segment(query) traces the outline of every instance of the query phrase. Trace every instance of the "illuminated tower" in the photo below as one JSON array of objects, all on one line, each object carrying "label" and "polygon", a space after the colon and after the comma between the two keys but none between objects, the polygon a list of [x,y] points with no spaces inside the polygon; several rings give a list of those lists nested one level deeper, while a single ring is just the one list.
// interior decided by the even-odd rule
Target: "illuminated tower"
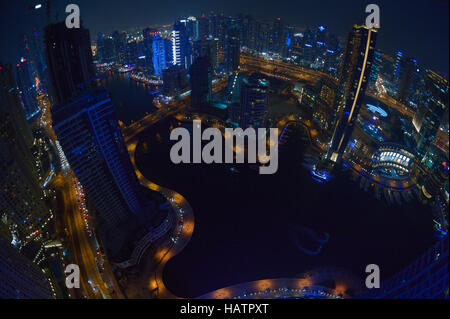
[{"label": "illuminated tower", "polygon": [[340,161],[353,130],[354,124],[364,97],[373,59],[377,33],[376,29],[370,29],[363,25],[355,25],[352,30],[348,35],[343,59],[339,87],[340,98],[337,100],[336,111],[338,114],[338,121],[335,128],[330,147],[326,158],[336,162]]},{"label": "illuminated tower", "polygon": [[167,68],[165,46],[164,39],[162,39],[158,33],[154,37],[152,45],[153,57],[153,64],[154,74],[157,76],[162,76],[162,71]]},{"label": "illuminated tower", "polygon": [[427,73],[425,81],[425,89],[419,102],[418,110],[413,119],[413,124],[416,130],[417,149],[421,154],[425,154],[429,148],[437,133],[441,122],[446,112],[448,112],[449,98],[449,83],[446,79],[431,70],[427,70]]},{"label": "illuminated tower", "polygon": [[188,70],[191,64],[191,54],[190,45],[187,32],[186,26],[183,22],[179,21],[174,24],[172,32],[172,52],[173,64],[176,65],[181,66]]},{"label": "illuminated tower", "polygon": [[395,91],[396,97],[400,102],[405,103],[410,93],[411,82],[413,73],[417,68],[417,61],[408,57],[402,52],[398,51],[394,67],[393,82],[393,87]]}]

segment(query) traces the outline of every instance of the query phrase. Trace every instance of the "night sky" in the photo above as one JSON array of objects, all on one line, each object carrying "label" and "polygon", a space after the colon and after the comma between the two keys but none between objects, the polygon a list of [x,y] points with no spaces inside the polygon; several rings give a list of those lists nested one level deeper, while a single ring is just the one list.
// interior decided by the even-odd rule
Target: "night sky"
[{"label": "night sky", "polygon": [[[376,46],[392,56],[396,50],[401,50],[406,54],[416,59],[422,67],[431,68],[444,74],[448,77],[449,71],[448,59],[449,55],[449,0],[408,1],[400,0],[364,0],[348,0],[344,1],[328,0],[228,0],[224,1],[210,0],[172,0],[168,1],[136,0],[117,1],[105,0],[54,0],[52,20],[57,10],[61,21],[66,16],[64,9],[66,4],[75,3],[79,5],[84,26],[90,30],[92,37],[99,32],[109,32],[134,27],[148,26],[153,24],[172,23],[177,17],[191,15],[198,16],[203,12],[215,11],[230,15],[241,13],[263,18],[273,18],[280,17],[289,23],[300,27],[324,25],[337,35],[344,36],[354,23],[364,21],[366,16],[365,5],[372,3],[379,4],[381,11],[381,28]],[[0,58],[2,62],[15,63],[21,55],[19,49],[21,34],[30,32],[33,26],[43,26],[46,20],[44,8],[37,10],[26,10],[27,6],[44,2],[37,0],[0,0],[1,5],[0,10],[1,22],[0,35]]]}]

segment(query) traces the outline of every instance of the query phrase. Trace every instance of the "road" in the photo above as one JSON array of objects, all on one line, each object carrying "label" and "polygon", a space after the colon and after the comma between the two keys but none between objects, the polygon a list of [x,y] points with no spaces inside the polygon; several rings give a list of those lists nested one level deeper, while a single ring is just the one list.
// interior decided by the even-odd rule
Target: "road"
[{"label": "road", "polygon": [[[58,234],[65,234],[71,258],[71,262],[76,263],[80,268],[81,275],[80,286],[80,290],[72,289],[71,294],[73,297],[80,298],[84,297],[93,298],[123,298],[123,297],[107,259],[103,264],[104,269],[101,276],[97,263],[96,254],[92,239],[87,232],[85,221],[82,214],[80,203],[77,202],[77,178],[70,169],[68,172],[62,172],[53,177],[50,184],[62,197],[58,199],[61,204],[62,211],[59,211],[57,215],[56,229]],[[38,124],[43,128],[50,140],[55,142],[57,138],[52,128],[51,105],[47,95],[41,93],[38,97],[38,102],[42,110],[40,117],[38,119]],[[105,282],[109,283],[111,287],[108,289]]]},{"label": "road", "polygon": [[[168,116],[172,115],[181,111],[186,108],[190,101],[190,95],[188,94],[178,99],[169,103],[164,104],[158,109],[154,112],[145,116],[139,120],[123,128],[122,129],[122,134],[126,143],[134,138],[148,127],[162,119]],[[214,83],[212,89],[213,93],[216,93],[224,88],[227,84],[227,79],[226,78],[218,80]]]}]

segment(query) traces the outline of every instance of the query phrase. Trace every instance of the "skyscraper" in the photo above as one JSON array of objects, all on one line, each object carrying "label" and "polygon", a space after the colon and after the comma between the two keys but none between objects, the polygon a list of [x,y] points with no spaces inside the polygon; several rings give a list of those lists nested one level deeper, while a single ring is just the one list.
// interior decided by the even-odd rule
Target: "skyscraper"
[{"label": "skyscraper", "polygon": [[272,43],[271,44],[271,51],[274,53],[278,54],[283,57],[285,57],[287,53],[287,36],[286,32],[287,30],[284,21],[281,20],[281,18],[277,18],[273,23],[271,38]]},{"label": "skyscraper", "polygon": [[47,278],[46,279],[41,269],[34,264],[19,252],[18,249],[9,244],[5,239],[0,236],[0,299],[49,299],[53,298],[51,287]]},{"label": "skyscraper", "polygon": [[186,69],[184,67],[173,65],[162,71],[163,82],[163,94],[168,96],[172,96],[176,94],[180,91],[188,86]]},{"label": "skyscraper", "polygon": [[31,151],[34,140],[22,109],[12,72],[11,65],[0,65],[0,190],[0,223],[6,224],[11,242],[20,248],[30,241],[41,231],[44,224],[51,215],[43,200],[43,193],[37,177],[36,163]]},{"label": "skyscraper", "polygon": [[114,31],[112,35],[114,47],[114,50],[116,54],[116,62],[120,64],[124,64],[126,60],[126,45],[127,41],[126,38],[126,34],[127,33],[123,32]]},{"label": "skyscraper", "polygon": [[191,98],[191,104],[193,108],[200,109],[204,109],[208,106],[211,101],[212,93],[212,72],[208,57],[199,57],[194,60],[189,72],[190,74]]},{"label": "skyscraper", "polygon": [[376,82],[378,78],[378,73],[379,75],[382,65],[382,54],[380,50],[376,50],[374,53],[374,56],[372,65],[369,78],[368,87],[368,88],[373,89],[375,88]]},{"label": "skyscraper", "polygon": [[149,74],[153,74],[155,72],[154,65],[153,56],[154,58],[153,44],[156,38],[159,37],[159,32],[155,29],[149,28],[147,28],[142,31],[143,37],[143,50],[144,50],[143,54],[145,57],[145,64],[147,71]]},{"label": "skyscraper", "polygon": [[227,31],[225,38],[224,56],[225,72],[229,73],[237,71],[239,66],[240,53],[240,49],[239,30],[236,26],[230,26]]},{"label": "skyscraper", "polygon": [[413,119],[413,124],[416,130],[417,150],[423,155],[426,153],[431,143],[435,137],[445,113],[448,112],[449,100],[449,84],[447,80],[432,70],[427,70],[427,73],[425,81],[425,89],[419,102],[418,110]]},{"label": "skyscraper", "polygon": [[355,25],[347,38],[340,77],[339,88],[339,92],[340,96],[337,100],[336,110],[339,115],[338,121],[331,141],[331,145],[328,151],[327,158],[335,162],[340,161],[352,133],[355,121],[365,95],[365,92],[370,73],[375,47],[377,33],[376,29],[370,29],[363,25]]},{"label": "skyscraper", "polygon": [[[146,203],[142,196],[139,185],[120,131],[110,96],[105,89],[93,89],[85,92],[70,103],[52,109],[53,127],[62,147],[71,166],[94,206],[98,214],[100,227],[104,237],[109,239],[104,241],[109,251],[113,256],[117,255],[126,241],[124,227],[130,219],[143,213]],[[146,213],[151,216],[152,211]]]},{"label": "skyscraper", "polygon": [[97,34],[97,60],[102,63],[111,63],[115,61],[116,59],[116,55],[114,45],[114,40],[112,37],[102,33]]},{"label": "skyscraper", "polygon": [[414,70],[417,69],[417,61],[407,56],[402,52],[398,50],[397,54],[394,67],[393,82],[393,88],[395,92],[396,97],[400,102],[405,103],[410,93],[410,89],[412,77]]},{"label": "skyscraper", "polygon": [[162,39],[158,32],[158,34],[154,36],[153,43],[152,42],[153,64],[154,74],[157,76],[162,76],[162,71],[167,68],[166,55],[164,38]]},{"label": "skyscraper", "polygon": [[185,24],[188,37],[189,40],[194,41],[198,39],[199,37],[198,21],[197,21],[196,17],[190,16],[186,18],[180,19],[180,23],[181,22]]},{"label": "skyscraper", "polygon": [[17,77],[17,83],[20,91],[20,95],[23,105],[23,109],[27,120],[32,119],[40,110],[36,98],[37,92],[36,87],[33,81],[31,67],[30,63],[25,57],[21,57],[20,62],[16,65]]},{"label": "skyscraper", "polygon": [[189,40],[185,24],[177,20],[173,27],[172,34],[172,50],[173,64],[176,65],[181,66],[188,70],[191,64],[191,60],[192,58]]},{"label": "skyscraper", "polygon": [[200,40],[209,36],[209,19],[205,16],[204,12],[198,20],[198,39]]},{"label": "skyscraper", "polygon": [[252,74],[247,78],[243,78],[241,86],[241,115],[239,121],[240,127],[244,129],[250,127],[256,128],[261,127],[264,123],[264,118],[268,100],[269,81],[254,74]]},{"label": "skyscraper", "polygon": [[55,103],[64,103],[74,95],[83,85],[91,80],[95,75],[95,70],[92,61],[92,55],[90,42],[89,31],[81,26],[80,28],[67,28],[64,21],[54,24],[50,24],[45,27],[45,41],[47,60],[51,83],[53,87],[52,96]]},{"label": "skyscraper", "polygon": [[216,38],[209,37],[207,38],[202,38],[194,42],[194,56],[197,57],[207,57],[211,65],[211,67],[213,71],[217,68],[218,64],[218,50],[219,52],[218,43],[218,39]]}]

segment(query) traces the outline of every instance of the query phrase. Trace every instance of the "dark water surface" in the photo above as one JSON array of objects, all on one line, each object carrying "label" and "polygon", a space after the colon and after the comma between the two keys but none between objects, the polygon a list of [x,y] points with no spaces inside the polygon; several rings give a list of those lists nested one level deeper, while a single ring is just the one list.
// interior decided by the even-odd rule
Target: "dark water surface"
[{"label": "dark water surface", "polygon": [[[195,228],[191,241],[182,252],[167,263],[164,273],[164,280],[170,290],[178,296],[193,297],[233,284],[261,279],[283,277],[296,277],[307,271],[323,266],[339,267],[350,271],[364,282],[366,265],[375,263],[380,266],[382,280],[402,269],[427,249],[433,243],[431,210],[417,203],[400,206],[388,206],[385,202],[376,200],[373,192],[365,192],[359,188],[359,183],[352,182],[345,172],[325,184],[315,182],[308,171],[302,167],[303,146],[299,132],[294,132],[287,143],[280,149],[278,173],[271,175],[260,175],[255,171],[238,166],[239,174],[231,173],[229,165],[221,164],[172,164],[169,157],[170,148],[173,142],[169,140],[169,126],[177,123],[166,120],[150,128],[142,135],[136,154],[137,165],[145,176],[156,183],[175,190],[183,195],[192,206],[195,217]],[[317,242],[309,235],[311,231],[320,234],[329,233],[329,240],[323,244],[319,254],[308,254],[297,246],[313,250],[317,249]]]},{"label": "dark water surface", "polygon": [[136,121],[148,113],[152,113],[156,108],[153,104],[153,97],[152,93],[159,89],[154,86],[144,85],[131,79],[128,73],[106,73],[104,78],[102,79],[101,84],[111,93],[112,101],[119,119],[126,124],[128,124],[132,121]]}]

